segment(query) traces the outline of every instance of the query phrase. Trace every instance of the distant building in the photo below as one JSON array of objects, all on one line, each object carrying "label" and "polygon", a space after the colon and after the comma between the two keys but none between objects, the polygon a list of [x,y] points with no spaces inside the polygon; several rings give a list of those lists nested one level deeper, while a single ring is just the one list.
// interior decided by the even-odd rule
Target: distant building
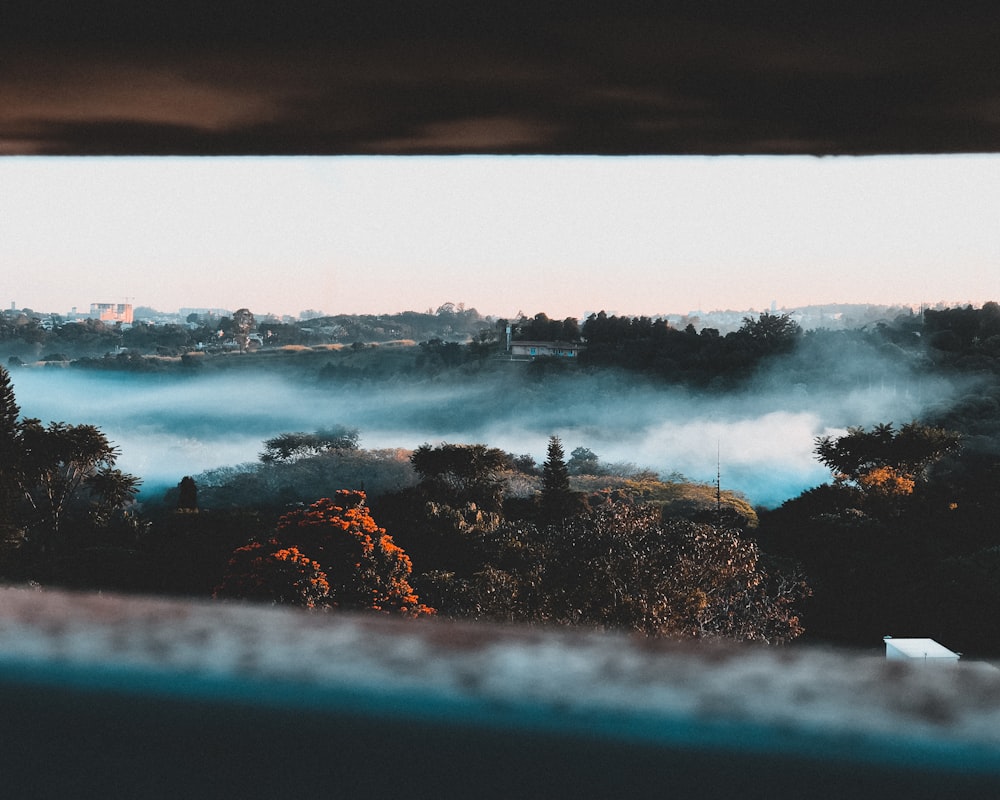
[{"label": "distant building", "polygon": [[952,651],[930,638],[894,638],[890,636],[884,637],[887,660],[902,660],[921,664],[938,666],[957,664],[961,655]]},{"label": "distant building", "polygon": [[90,318],[108,322],[118,322],[130,324],[133,322],[133,306],[129,303],[91,303],[90,310]]},{"label": "distant building", "polygon": [[578,343],[543,341],[511,341],[509,349],[510,356],[514,359],[532,359],[540,357],[551,357],[573,359],[577,357],[580,351],[584,349],[584,345]]}]

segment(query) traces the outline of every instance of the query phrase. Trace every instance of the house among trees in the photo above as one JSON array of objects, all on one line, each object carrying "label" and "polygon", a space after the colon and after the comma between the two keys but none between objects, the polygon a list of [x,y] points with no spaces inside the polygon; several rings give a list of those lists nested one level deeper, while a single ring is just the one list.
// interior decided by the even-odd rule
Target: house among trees
[{"label": "house among trees", "polygon": [[578,343],[551,341],[512,341],[509,346],[509,354],[512,360],[530,360],[540,357],[550,357],[575,359],[584,348],[584,344]]},{"label": "house among trees", "polygon": [[505,330],[506,340],[506,351],[511,360],[533,360],[540,357],[546,357],[575,360],[581,351],[585,349],[577,319],[569,317],[562,321],[549,319],[543,312],[530,319],[522,316],[515,322],[500,321],[499,325]]}]

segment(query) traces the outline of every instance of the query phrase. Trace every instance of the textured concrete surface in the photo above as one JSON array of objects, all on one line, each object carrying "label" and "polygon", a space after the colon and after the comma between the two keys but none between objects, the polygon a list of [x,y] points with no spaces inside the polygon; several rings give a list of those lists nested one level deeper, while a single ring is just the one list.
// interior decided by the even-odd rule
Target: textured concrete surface
[{"label": "textured concrete surface", "polygon": [[412,797],[459,796],[663,796],[664,785],[705,797],[778,797],[794,791],[810,797],[939,796],[946,791],[986,797],[1000,792],[1000,671],[971,664],[932,670],[870,656],[798,648],[764,649],[705,644],[680,646],[616,635],[401,620],[343,614],[315,614],[274,608],[6,588],[0,591],[0,774],[15,796],[272,797],[322,789],[330,797],[399,790]]}]

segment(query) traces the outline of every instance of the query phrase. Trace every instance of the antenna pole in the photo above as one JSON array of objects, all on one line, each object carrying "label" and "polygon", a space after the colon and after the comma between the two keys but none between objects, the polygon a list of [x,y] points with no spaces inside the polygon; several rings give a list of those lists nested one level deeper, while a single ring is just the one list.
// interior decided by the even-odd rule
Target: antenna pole
[{"label": "antenna pole", "polygon": [[716,493],[717,508],[716,509],[716,519],[717,525],[721,525],[721,445],[719,441],[717,441],[717,470]]}]

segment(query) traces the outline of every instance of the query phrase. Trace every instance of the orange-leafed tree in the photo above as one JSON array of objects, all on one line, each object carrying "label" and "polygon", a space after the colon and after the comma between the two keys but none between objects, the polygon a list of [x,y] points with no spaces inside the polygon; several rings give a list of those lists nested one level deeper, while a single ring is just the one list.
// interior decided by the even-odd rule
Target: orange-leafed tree
[{"label": "orange-leafed tree", "polygon": [[237,549],[230,560],[223,581],[215,590],[215,597],[237,598],[303,606],[309,608],[329,606],[330,588],[328,580],[319,563],[308,558],[295,547],[282,548],[277,540],[273,539],[266,543],[255,542]]},{"label": "orange-leafed tree", "polygon": [[[282,550],[294,550],[315,565],[327,585],[325,597],[317,597],[314,605],[351,609],[367,609],[413,617],[434,613],[433,609],[421,603],[409,582],[413,566],[408,556],[372,518],[364,492],[341,490],[332,498],[320,499],[308,507],[288,513],[279,520],[276,538],[262,548],[261,556],[268,556]],[[238,550],[230,564],[226,577],[215,594],[220,597],[256,597],[275,600],[274,596],[243,594],[247,580],[234,581],[233,572],[241,568],[242,560],[237,560]],[[251,587],[253,569],[274,570],[274,564],[266,559],[258,563],[251,558]],[[291,569],[289,577],[299,581],[300,574]],[[286,594],[297,598],[297,589]]]},{"label": "orange-leafed tree", "polygon": [[887,498],[898,498],[912,495],[916,482],[913,477],[890,466],[880,466],[871,469],[857,478],[857,484],[865,493],[871,496]]}]

